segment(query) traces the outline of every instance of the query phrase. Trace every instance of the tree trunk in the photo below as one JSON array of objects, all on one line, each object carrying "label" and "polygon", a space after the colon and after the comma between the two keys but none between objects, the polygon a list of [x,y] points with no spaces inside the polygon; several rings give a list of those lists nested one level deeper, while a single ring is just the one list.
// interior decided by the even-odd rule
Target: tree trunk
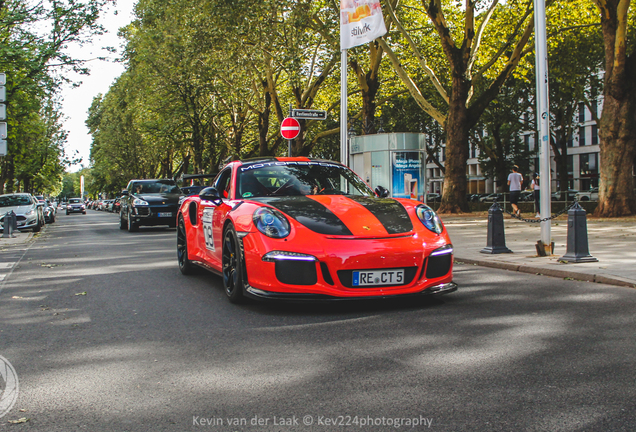
[{"label": "tree trunk", "polygon": [[636,54],[627,55],[627,23],[629,4],[622,0],[616,1],[594,0],[601,12],[601,22],[605,54],[604,99],[602,114],[599,125],[600,151],[600,164],[599,203],[594,215],[605,217],[618,217],[636,213],[636,199],[634,195],[633,162],[636,152],[636,69]]},{"label": "tree trunk", "polygon": [[633,163],[636,153],[636,118],[635,114],[636,108],[630,97],[624,97],[620,100],[613,98],[606,91],[599,131],[600,143],[600,169],[599,202],[594,215],[602,217],[616,217],[636,214],[636,200],[634,196]]},{"label": "tree trunk", "polygon": [[449,105],[449,111],[445,126],[446,136],[446,152],[444,184],[444,189],[442,193],[442,201],[438,213],[458,213],[469,212],[466,196],[467,192],[467,180],[466,169],[469,152],[469,128],[468,113],[466,106],[468,83],[460,76],[455,76],[453,80],[453,88]]}]

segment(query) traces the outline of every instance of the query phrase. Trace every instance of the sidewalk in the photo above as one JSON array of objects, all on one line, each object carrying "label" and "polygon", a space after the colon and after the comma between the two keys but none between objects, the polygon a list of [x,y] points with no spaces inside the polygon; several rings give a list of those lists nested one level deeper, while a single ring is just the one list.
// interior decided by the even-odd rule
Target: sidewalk
[{"label": "sidewalk", "polygon": [[[587,218],[587,233],[590,255],[598,259],[598,262],[584,263],[565,263],[558,260],[567,252],[567,236],[568,218],[566,214],[551,222],[551,235],[555,245],[554,255],[546,257],[538,257],[535,246],[541,235],[540,224],[520,221],[508,215],[504,215],[505,245],[514,253],[494,254],[479,253],[487,245],[488,213],[481,213],[477,215],[441,216],[453,243],[456,262],[497,268],[549,276],[602,283],[636,288],[636,218],[602,219]],[[533,217],[526,213],[525,218]]]},{"label": "sidewalk", "polygon": [[33,238],[34,234],[31,230],[24,232],[17,231],[11,236],[7,237],[3,237],[3,233],[0,229],[0,249],[10,246],[25,244],[26,243]]}]

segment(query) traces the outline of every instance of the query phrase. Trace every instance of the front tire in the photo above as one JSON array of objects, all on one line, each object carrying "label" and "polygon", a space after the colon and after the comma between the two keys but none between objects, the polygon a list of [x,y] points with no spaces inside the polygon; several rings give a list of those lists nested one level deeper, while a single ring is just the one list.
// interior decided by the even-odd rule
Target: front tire
[{"label": "front tire", "polygon": [[122,212],[120,215],[120,230],[127,230],[128,226],[128,223],[125,219],[124,221],[124,216]]},{"label": "front tire", "polygon": [[127,227],[129,232],[137,232],[139,228],[137,224],[134,223],[131,216],[131,212],[128,212],[128,218]]},{"label": "front tire", "polygon": [[244,287],[245,283],[244,276],[244,267],[243,255],[240,246],[239,240],[233,225],[228,225],[224,231],[223,240],[222,263],[222,273],[224,290],[230,302],[236,304],[244,301]]},{"label": "front tire", "polygon": [[183,217],[180,217],[179,219],[177,231],[177,254],[179,269],[183,275],[189,275],[194,274],[196,269],[193,263],[188,257],[187,234]]}]

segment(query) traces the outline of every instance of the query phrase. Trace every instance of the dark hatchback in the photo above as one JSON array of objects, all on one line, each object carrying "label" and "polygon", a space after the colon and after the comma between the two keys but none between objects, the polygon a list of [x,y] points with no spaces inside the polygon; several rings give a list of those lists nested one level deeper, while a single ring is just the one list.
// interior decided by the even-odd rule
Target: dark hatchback
[{"label": "dark hatchback", "polygon": [[140,226],[159,226],[166,225],[170,227],[175,227],[179,200],[183,193],[172,179],[144,179],[142,180],[131,180],[126,189],[122,191],[122,195],[120,199],[120,229],[127,229],[132,232],[137,231]]}]

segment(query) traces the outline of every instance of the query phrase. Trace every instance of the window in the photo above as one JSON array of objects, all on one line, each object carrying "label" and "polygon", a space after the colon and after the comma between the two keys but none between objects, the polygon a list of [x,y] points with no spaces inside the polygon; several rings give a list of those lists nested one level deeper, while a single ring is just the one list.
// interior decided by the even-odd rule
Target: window
[{"label": "window", "polygon": [[574,145],[573,137],[571,133],[570,136],[568,138],[567,143],[567,147],[573,147]]},{"label": "window", "polygon": [[580,104],[579,102],[579,122],[585,122],[585,104],[581,102]]},{"label": "window", "polygon": [[598,153],[589,153],[585,154],[580,154],[580,168],[581,176],[583,177],[598,176],[598,162],[597,164],[598,157]]},{"label": "window", "polygon": [[594,145],[598,145],[598,126],[596,125],[592,125],[592,131],[591,144]]},{"label": "window", "polygon": [[597,102],[598,101],[595,100],[591,101],[591,105],[592,111],[594,114],[594,115],[598,116],[598,113]]},{"label": "window", "polygon": [[585,134],[585,127],[579,127],[579,146],[584,146],[586,145]]},{"label": "window", "polygon": [[227,169],[221,172],[217,178],[213,186],[215,187],[221,197],[225,198],[229,198],[230,189],[231,183],[230,178],[231,180],[231,168],[227,168]]}]

